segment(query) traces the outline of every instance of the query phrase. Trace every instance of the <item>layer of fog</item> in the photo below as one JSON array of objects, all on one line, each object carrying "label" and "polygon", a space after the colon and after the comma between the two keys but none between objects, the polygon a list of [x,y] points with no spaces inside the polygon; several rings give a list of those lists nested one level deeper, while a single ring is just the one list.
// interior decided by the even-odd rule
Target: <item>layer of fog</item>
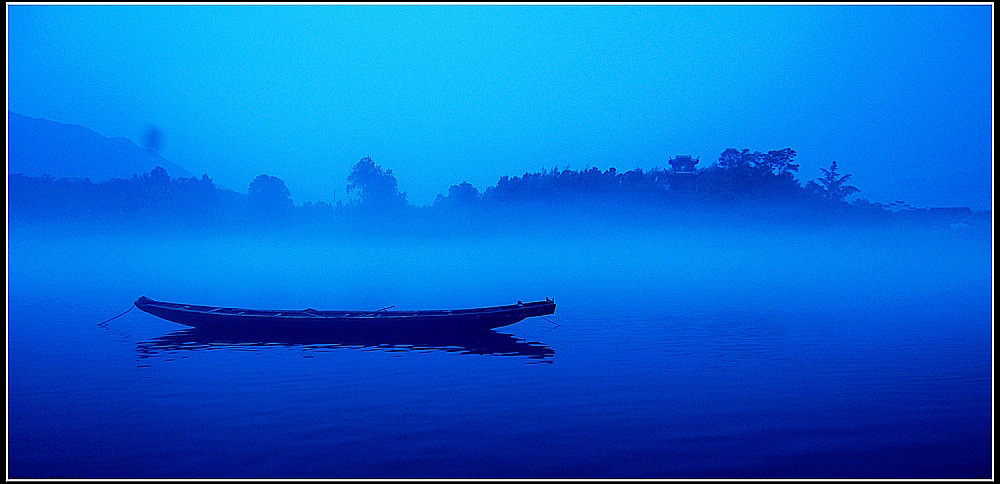
[{"label": "layer of fog", "polygon": [[394,305],[398,308],[443,308],[488,306],[553,297],[560,306],[556,315],[590,310],[627,311],[715,310],[727,308],[832,308],[846,304],[859,306],[947,308],[949,304],[968,304],[988,309],[991,299],[991,242],[989,237],[968,237],[946,231],[757,226],[577,226],[550,227],[475,235],[413,235],[291,234],[278,231],[249,234],[157,231],[130,232],[35,229],[27,226],[11,227],[8,251],[8,296],[13,303],[20,298],[52,298],[54,304],[81,305],[91,300],[124,309],[141,294],[155,299],[196,304],[266,308],[373,309]]}]

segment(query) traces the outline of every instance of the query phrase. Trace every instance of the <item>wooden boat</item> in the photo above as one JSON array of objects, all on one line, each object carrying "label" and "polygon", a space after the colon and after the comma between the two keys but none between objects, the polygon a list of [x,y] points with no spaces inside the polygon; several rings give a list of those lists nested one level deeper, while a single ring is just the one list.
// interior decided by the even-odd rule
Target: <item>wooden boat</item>
[{"label": "wooden boat", "polygon": [[337,311],[308,309],[294,310],[264,310],[194,305],[156,301],[143,296],[133,303],[138,309],[166,320],[197,328],[284,331],[336,331],[340,332],[401,331],[480,331],[513,324],[529,317],[554,314],[555,302],[547,297],[545,301],[540,301],[501,306],[468,309],[438,310],[391,311],[387,308],[374,311]]}]

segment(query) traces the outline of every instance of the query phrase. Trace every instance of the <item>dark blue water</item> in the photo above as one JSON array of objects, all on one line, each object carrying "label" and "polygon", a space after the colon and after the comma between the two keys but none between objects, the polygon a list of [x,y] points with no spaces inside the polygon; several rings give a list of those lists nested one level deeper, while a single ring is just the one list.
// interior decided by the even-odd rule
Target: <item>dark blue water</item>
[{"label": "dark blue water", "polygon": [[[990,241],[943,232],[932,235],[814,232],[656,230],[471,239],[419,238],[354,241],[349,237],[297,239],[275,236],[131,236],[62,234],[24,229],[12,231],[9,243],[8,336],[9,477],[754,477],[990,478],[992,350]],[[122,311],[139,295],[190,303],[283,308],[437,308],[478,306],[554,297],[559,307],[551,321],[531,318],[474,341],[434,338],[417,341],[305,340],[262,341],[212,338],[134,310],[102,327],[96,323]]]}]

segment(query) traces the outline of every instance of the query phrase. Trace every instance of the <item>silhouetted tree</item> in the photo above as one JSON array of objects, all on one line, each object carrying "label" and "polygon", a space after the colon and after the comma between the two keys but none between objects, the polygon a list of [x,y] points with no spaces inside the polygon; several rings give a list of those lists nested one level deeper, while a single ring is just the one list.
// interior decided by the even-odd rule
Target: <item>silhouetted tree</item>
[{"label": "silhouetted tree", "polygon": [[488,187],[481,195],[481,200],[487,205],[493,206],[507,204],[541,203],[548,205],[558,205],[584,207],[598,205],[629,203],[658,203],[664,200],[667,194],[665,183],[666,178],[664,170],[656,169],[646,172],[638,168],[621,173],[612,167],[603,172],[595,166],[581,171],[566,169],[559,171],[556,167],[551,170],[545,169],[538,173],[526,173],[519,177],[501,177],[495,186]]},{"label": "silhouetted tree", "polygon": [[260,174],[250,184],[248,190],[249,201],[258,209],[273,209],[290,208],[294,205],[290,197],[290,192],[283,181],[279,178],[264,174]]},{"label": "silhouetted tree", "polygon": [[841,175],[837,173],[837,162],[833,161],[829,170],[820,168],[824,175],[823,177],[809,182],[806,186],[806,190],[818,194],[831,201],[838,202],[842,202],[850,195],[860,192],[859,188],[849,185],[845,185],[846,181],[850,179],[852,175],[848,174]]},{"label": "silhouetted tree", "polygon": [[305,220],[330,220],[335,214],[335,210],[333,206],[326,202],[322,201],[313,202],[305,201],[298,210]]},{"label": "silhouetted tree", "polygon": [[476,187],[464,181],[458,185],[453,185],[448,189],[448,196],[438,195],[434,202],[435,206],[443,205],[452,206],[472,206],[476,204],[480,201],[481,195]]},{"label": "silhouetted tree", "polygon": [[759,152],[752,152],[748,149],[739,150],[732,148],[726,148],[720,155],[718,161],[718,165],[725,169],[735,171],[751,171],[757,164],[757,162],[761,155]]},{"label": "silhouetted tree", "polygon": [[720,198],[737,199],[789,199],[801,194],[801,187],[794,176],[800,165],[793,163],[797,153],[790,148],[769,151],[765,154],[747,149],[738,150],[733,148],[728,148],[721,153],[717,164],[700,171],[698,185],[701,192],[706,195]]},{"label": "silhouetted tree", "polygon": [[354,166],[348,177],[347,193],[357,193],[361,207],[372,210],[392,210],[407,207],[406,194],[399,191],[397,181],[390,170],[375,164],[370,157],[365,156]]},{"label": "silhouetted tree", "polygon": [[33,178],[13,175],[9,180],[17,186],[11,191],[20,198],[10,197],[13,203],[29,207],[28,212],[53,216],[85,217],[134,217],[138,215],[155,215],[159,220],[176,219],[198,223],[219,215],[223,202],[219,196],[226,191],[218,190],[207,175],[200,178],[171,178],[162,167],[157,167],[147,173],[137,174],[128,179],[114,178],[101,183],[95,184],[86,179],[57,179],[50,177]]},{"label": "silhouetted tree", "polygon": [[781,150],[772,150],[765,154],[759,157],[758,164],[760,168],[772,173],[777,176],[781,176],[789,172],[798,172],[799,165],[793,163],[794,157],[798,154],[792,148],[786,148]]},{"label": "silhouetted tree", "polygon": [[149,184],[158,185],[165,185],[170,183],[170,178],[167,172],[164,168],[160,166],[156,166],[151,172],[147,174],[143,174],[143,179],[147,181]]}]

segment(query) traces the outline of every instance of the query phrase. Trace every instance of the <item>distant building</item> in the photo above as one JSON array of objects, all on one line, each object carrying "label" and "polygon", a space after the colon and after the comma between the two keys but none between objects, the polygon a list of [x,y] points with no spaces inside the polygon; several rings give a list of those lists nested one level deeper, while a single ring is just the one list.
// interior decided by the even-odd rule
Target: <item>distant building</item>
[{"label": "distant building", "polygon": [[929,216],[935,219],[945,220],[952,221],[950,220],[960,221],[963,219],[973,215],[972,210],[968,207],[931,207],[928,211]]},{"label": "distant building", "polygon": [[697,173],[694,166],[700,161],[700,157],[694,158],[690,155],[677,155],[668,161],[672,168],[668,176],[671,190],[694,190]]},{"label": "distant building", "polygon": [[907,206],[906,209],[895,212],[899,219],[909,224],[913,224],[923,226],[951,228],[954,229],[957,224],[967,224],[975,219],[974,212],[968,207],[945,207],[915,208]]},{"label": "distant building", "polygon": [[883,207],[890,211],[894,213],[907,212],[913,212],[917,208],[904,201],[900,200],[894,200],[896,201],[887,204],[883,204]]},{"label": "distant building", "polygon": [[700,157],[694,158],[690,155],[676,155],[675,157],[670,159],[668,163],[672,166],[674,173],[695,173],[695,169],[694,166],[700,161]]},{"label": "distant building", "polygon": [[935,226],[952,226],[963,222],[973,216],[972,210],[968,207],[930,207],[927,212],[928,222]]}]

